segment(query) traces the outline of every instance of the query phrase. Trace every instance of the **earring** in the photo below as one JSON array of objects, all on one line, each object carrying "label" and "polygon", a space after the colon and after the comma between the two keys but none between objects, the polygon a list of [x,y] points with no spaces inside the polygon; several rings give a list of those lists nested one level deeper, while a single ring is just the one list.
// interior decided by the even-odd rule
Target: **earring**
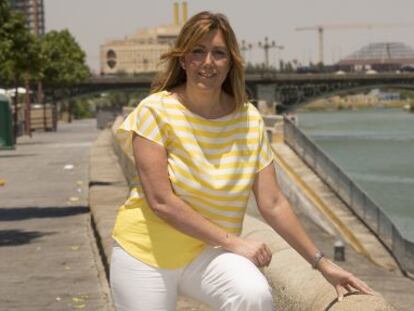
[{"label": "earring", "polygon": [[186,70],[184,62],[180,62],[181,68],[185,71]]}]

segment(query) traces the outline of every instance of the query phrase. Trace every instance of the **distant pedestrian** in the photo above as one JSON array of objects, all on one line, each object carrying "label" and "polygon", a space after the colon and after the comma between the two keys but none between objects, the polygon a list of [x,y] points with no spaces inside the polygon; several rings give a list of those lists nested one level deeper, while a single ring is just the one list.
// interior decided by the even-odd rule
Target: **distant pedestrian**
[{"label": "distant pedestrian", "polygon": [[273,163],[273,155],[261,116],[255,107],[247,101],[242,60],[235,35],[225,16],[202,11],[190,19],[183,27],[171,51],[162,56],[167,68],[155,81],[151,95],[143,100],[118,129],[118,137],[124,149],[134,160],[139,177],[136,181],[126,202],[120,208],[112,235],[116,242],[113,248],[110,276],[115,305],[118,311],[133,311],[175,310],[177,295],[182,294],[206,303],[216,310],[274,310],[270,286],[258,268],[269,265],[273,254],[265,243],[239,237],[250,191],[254,191],[260,212],[265,220],[335,287],[340,298],[346,290],[355,289],[364,293],[371,293],[370,288],[363,282],[325,258],[305,233],[278,186]]}]

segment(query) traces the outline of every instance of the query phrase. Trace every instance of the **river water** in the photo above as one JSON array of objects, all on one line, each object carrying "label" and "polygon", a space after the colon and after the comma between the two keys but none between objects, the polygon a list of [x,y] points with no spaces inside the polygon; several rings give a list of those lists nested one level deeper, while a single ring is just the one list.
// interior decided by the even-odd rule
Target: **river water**
[{"label": "river water", "polygon": [[311,112],[304,112],[298,113],[298,126],[336,163],[382,208],[407,239],[414,241],[414,114],[397,109],[370,109],[357,111]]}]

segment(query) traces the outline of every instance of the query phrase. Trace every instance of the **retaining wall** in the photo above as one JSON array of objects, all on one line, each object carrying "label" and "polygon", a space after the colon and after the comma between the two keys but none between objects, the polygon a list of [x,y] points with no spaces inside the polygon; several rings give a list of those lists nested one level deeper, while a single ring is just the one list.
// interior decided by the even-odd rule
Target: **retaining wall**
[{"label": "retaining wall", "polygon": [[343,201],[380,240],[394,256],[402,269],[406,274],[414,276],[414,243],[403,237],[398,229],[379,205],[374,201],[341,169],[311,140],[286,117],[284,120],[284,137],[285,143],[291,147],[299,156]]}]

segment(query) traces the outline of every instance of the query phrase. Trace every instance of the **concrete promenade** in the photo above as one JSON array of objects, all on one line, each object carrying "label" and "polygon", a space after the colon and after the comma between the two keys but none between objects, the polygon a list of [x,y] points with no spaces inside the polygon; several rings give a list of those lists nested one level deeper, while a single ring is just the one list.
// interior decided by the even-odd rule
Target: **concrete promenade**
[{"label": "concrete promenade", "polygon": [[91,227],[90,214],[88,206],[89,158],[89,151],[98,134],[95,120],[82,120],[71,124],[59,123],[58,132],[34,132],[32,138],[25,136],[18,139],[16,150],[0,151],[0,177],[5,183],[0,188],[0,311],[93,310],[112,310],[107,284]]}]

